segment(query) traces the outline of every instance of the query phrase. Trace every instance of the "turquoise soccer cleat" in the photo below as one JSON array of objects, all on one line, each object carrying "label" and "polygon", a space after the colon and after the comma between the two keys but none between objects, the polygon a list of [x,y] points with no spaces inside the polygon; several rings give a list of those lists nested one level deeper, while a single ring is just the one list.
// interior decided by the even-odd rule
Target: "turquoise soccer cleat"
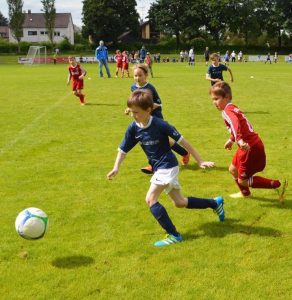
[{"label": "turquoise soccer cleat", "polygon": [[214,208],[214,212],[218,215],[220,221],[223,222],[225,218],[224,207],[223,209],[224,201],[224,200],[222,196],[217,196],[219,197],[215,197],[214,200],[215,200],[217,204],[217,208],[215,210]]},{"label": "turquoise soccer cleat", "polygon": [[183,239],[181,235],[175,236],[171,234],[168,234],[165,239],[161,240],[158,241],[154,243],[154,246],[159,247],[168,246],[172,244],[182,242]]}]

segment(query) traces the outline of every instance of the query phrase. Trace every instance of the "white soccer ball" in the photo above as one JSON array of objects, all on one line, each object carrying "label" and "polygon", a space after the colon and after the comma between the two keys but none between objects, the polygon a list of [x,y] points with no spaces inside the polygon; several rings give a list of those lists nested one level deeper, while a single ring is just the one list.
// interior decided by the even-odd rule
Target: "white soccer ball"
[{"label": "white soccer ball", "polygon": [[15,223],[15,227],[18,234],[25,239],[39,239],[43,237],[48,227],[48,217],[45,212],[38,208],[31,207],[26,209],[25,209],[19,213],[16,219]]}]

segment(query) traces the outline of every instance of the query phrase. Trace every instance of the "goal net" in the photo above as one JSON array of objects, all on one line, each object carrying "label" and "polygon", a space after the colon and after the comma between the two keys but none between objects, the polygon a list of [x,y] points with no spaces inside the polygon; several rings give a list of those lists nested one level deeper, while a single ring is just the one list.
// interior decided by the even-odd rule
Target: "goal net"
[{"label": "goal net", "polygon": [[26,61],[27,64],[46,64],[47,62],[47,57],[46,46],[30,46],[27,54]]}]

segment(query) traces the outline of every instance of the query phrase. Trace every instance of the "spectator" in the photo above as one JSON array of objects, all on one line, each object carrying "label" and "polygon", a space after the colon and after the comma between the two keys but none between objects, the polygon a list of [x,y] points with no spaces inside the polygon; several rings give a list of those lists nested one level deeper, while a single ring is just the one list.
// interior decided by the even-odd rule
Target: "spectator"
[{"label": "spectator", "polygon": [[106,70],[108,78],[112,77],[111,76],[110,71],[108,65],[108,51],[106,46],[104,46],[104,42],[102,40],[99,42],[99,46],[96,48],[95,55],[95,56],[99,63],[99,67],[100,77],[103,77],[103,73],[102,68],[104,66]]},{"label": "spectator", "polygon": [[146,54],[147,52],[144,45],[143,45],[140,51],[140,62],[143,63],[146,57]]},{"label": "spectator", "polygon": [[208,65],[210,56],[209,52],[209,48],[207,47],[206,46],[204,53],[205,62],[206,66]]}]

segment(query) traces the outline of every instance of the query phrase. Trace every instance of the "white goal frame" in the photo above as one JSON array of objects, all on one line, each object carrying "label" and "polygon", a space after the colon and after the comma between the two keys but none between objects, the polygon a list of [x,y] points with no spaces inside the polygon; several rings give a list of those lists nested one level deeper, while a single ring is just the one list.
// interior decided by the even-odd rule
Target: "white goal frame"
[{"label": "white goal frame", "polygon": [[28,64],[35,64],[37,65],[42,64],[46,64],[47,62],[47,53],[46,46],[30,46],[26,57],[25,63]]}]

